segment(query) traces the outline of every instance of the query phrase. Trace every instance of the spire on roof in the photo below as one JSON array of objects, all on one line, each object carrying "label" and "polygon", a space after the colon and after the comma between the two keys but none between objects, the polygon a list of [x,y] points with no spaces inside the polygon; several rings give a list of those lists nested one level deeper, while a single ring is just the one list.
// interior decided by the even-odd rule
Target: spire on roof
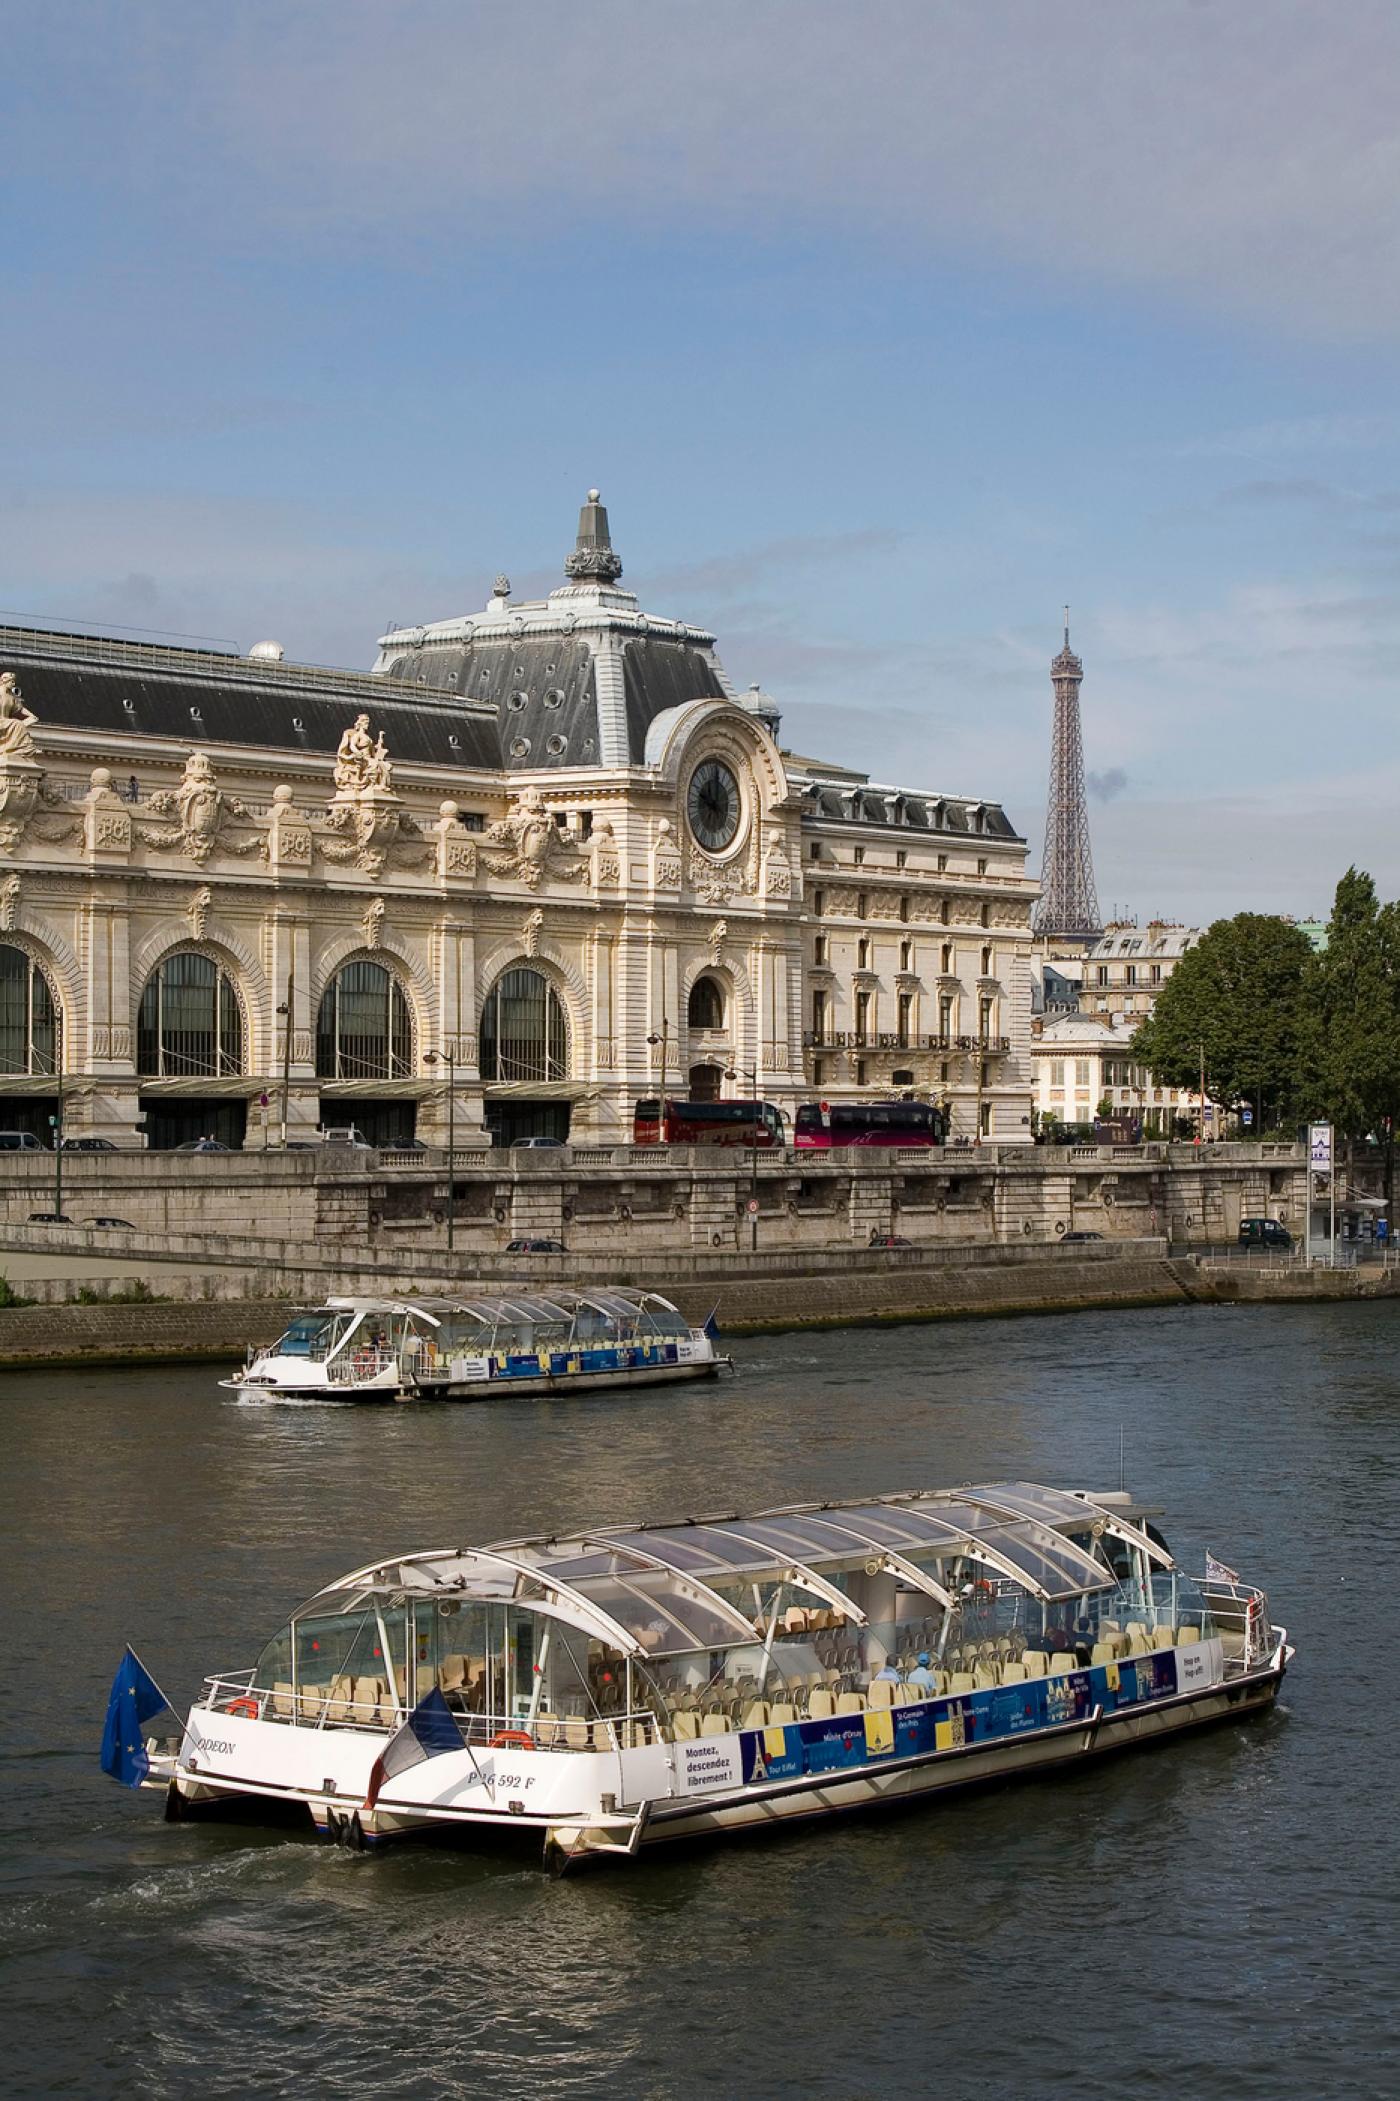
[{"label": "spire on roof", "polygon": [[565,574],[571,581],[613,583],[622,575],[622,562],[611,546],[607,512],[600,500],[600,492],[595,488],[590,490],[580,512],[576,547],[564,564]]}]

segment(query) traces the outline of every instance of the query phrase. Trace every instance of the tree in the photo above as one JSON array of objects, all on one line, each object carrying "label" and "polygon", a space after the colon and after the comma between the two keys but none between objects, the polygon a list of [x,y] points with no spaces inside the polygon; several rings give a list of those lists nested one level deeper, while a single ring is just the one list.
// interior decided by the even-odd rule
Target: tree
[{"label": "tree", "polygon": [[1352,866],[1338,882],[1325,950],[1311,959],[1307,979],[1307,1062],[1315,1112],[1330,1119],[1349,1148],[1358,1139],[1374,1133],[1391,1150],[1395,1119],[1400,1113],[1400,905],[1379,906],[1372,877]]},{"label": "tree", "polygon": [[1246,1100],[1256,1106],[1261,1131],[1291,1119],[1301,1099],[1301,1060],[1309,1026],[1304,987],[1312,952],[1306,936],[1288,922],[1270,915],[1243,913],[1212,925],[1197,945],[1187,950],[1159,993],[1153,1012],[1137,1030],[1131,1048],[1134,1059],[1150,1068],[1161,1083],[1196,1091],[1203,1066],[1207,1096],[1227,1107]]}]

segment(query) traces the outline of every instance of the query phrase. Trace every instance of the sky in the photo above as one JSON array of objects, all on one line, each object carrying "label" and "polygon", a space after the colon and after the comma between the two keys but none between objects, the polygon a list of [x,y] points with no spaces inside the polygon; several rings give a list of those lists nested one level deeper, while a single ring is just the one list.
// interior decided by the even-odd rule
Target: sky
[{"label": "sky", "polygon": [[587,487],[601,487],[629,585],[647,609],[713,627],[730,678],[776,697],[790,745],[905,785],[1001,800],[1038,859],[1049,760],[1050,663],[1068,601],[1082,697],[1100,907],[1202,922],[1241,909],[1325,914],[1338,873],[1355,861],[1400,895],[1400,586],[1400,10],[1389,0],[710,0],[703,10],[672,0],[334,0],[7,0],[0,192],[0,611],[39,622],[72,620],[249,645],[271,635],[299,660],[368,666],[383,626],[475,611],[503,569],[520,597],[553,588]]}]

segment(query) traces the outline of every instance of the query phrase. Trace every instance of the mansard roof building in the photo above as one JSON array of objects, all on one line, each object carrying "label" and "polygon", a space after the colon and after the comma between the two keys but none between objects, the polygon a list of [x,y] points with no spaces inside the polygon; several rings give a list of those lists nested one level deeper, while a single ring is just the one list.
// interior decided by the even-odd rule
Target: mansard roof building
[{"label": "mansard roof building", "polygon": [[948,1103],[956,1130],[1023,1138],[1029,1115],[1029,882],[1023,842],[995,801],[895,788],[782,750],[774,701],[732,686],[705,629],[646,613],[624,588],[603,505],[591,490],[559,589],[522,603],[502,576],[482,613],[386,633],[369,673],[290,664],[273,642],[237,653],[0,625],[0,1128],[80,1131],[159,1147],[206,1135],[248,1145],[354,1124],[376,1143],[550,1134],[604,1142],[629,1136],[638,1097],[760,1095],[790,1114],[805,1096],[913,1093]]}]

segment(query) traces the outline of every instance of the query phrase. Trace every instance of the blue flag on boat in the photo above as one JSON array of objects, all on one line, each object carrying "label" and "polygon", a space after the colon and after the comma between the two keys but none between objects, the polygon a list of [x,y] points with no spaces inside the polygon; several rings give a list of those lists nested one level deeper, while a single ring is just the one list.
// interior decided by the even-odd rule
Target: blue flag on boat
[{"label": "blue flag on boat", "polygon": [[390,1739],[372,1767],[364,1807],[372,1811],[385,1782],[432,1757],[463,1750],[463,1739],[460,1728],[440,1690],[434,1685],[417,1704],[404,1723]]},{"label": "blue flag on boat", "polygon": [[717,1318],[718,1307],[716,1306],[707,1317],[703,1327],[703,1334],[713,1343],[718,1342],[720,1335],[720,1330]]},{"label": "blue flag on boat", "polygon": [[115,1676],[110,1693],[101,1747],[101,1769],[128,1787],[139,1787],[149,1771],[149,1760],[143,1743],[143,1725],[171,1705],[128,1645]]}]

